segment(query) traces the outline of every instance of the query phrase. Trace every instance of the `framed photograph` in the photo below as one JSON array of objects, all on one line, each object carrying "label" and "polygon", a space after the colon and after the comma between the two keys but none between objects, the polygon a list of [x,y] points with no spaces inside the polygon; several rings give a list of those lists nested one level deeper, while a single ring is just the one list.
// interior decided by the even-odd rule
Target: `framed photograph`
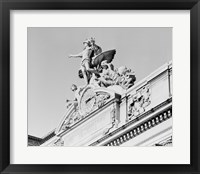
[{"label": "framed photograph", "polygon": [[106,173],[110,172],[127,173],[200,173],[199,134],[198,92],[199,70],[199,11],[200,5],[199,1],[137,1],[133,0],[127,1],[94,1],[81,0],[72,2],[68,0],[61,1],[49,0],[33,1],[29,0],[2,0],[0,4],[0,28],[1,38],[0,42],[1,64],[1,114],[0,145],[1,173],[73,173]]}]

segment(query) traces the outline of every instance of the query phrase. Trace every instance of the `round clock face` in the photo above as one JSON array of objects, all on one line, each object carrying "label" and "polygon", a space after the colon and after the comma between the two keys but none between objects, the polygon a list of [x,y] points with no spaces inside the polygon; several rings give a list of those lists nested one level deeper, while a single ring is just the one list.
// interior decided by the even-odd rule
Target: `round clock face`
[{"label": "round clock face", "polygon": [[96,101],[96,94],[92,88],[91,87],[87,87],[84,91],[81,97],[80,102],[80,111],[81,115],[83,115],[87,114],[92,111],[94,105]]}]

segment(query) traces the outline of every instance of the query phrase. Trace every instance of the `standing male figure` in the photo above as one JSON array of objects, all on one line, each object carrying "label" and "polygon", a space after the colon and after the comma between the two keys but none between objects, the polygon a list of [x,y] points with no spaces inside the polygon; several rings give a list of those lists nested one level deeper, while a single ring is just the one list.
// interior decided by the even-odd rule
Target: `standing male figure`
[{"label": "standing male figure", "polygon": [[83,74],[83,75],[86,85],[89,84],[90,79],[90,75],[92,75],[89,73],[94,73],[98,72],[90,67],[91,61],[91,55],[92,51],[91,44],[90,40],[87,40],[83,42],[84,46],[84,48],[82,52],[76,55],[69,55],[69,58],[82,58],[81,63],[81,70]]}]

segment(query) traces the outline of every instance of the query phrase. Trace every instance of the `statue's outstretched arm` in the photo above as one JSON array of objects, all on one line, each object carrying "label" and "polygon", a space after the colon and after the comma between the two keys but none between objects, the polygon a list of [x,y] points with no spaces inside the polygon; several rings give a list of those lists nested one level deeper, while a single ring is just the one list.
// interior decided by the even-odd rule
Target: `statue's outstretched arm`
[{"label": "statue's outstretched arm", "polygon": [[82,58],[82,51],[81,53],[74,55],[70,55],[67,57],[72,58]]}]

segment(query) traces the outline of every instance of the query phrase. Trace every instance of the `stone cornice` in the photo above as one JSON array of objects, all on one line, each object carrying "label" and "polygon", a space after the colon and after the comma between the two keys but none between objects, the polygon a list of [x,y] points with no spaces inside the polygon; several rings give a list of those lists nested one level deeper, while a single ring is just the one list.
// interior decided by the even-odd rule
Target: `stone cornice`
[{"label": "stone cornice", "polygon": [[[156,114],[139,124],[135,126],[131,129],[119,136],[118,136],[109,142],[108,143],[102,145],[106,146],[113,142],[118,141],[119,145],[125,142],[126,141],[125,139],[129,140],[129,139],[133,138],[143,132],[155,126],[168,119],[172,116],[172,106],[170,105],[169,107],[164,109],[163,111]],[[146,112],[135,119],[130,121],[121,127],[112,132],[100,139],[89,145],[91,146],[95,146],[104,141],[110,137],[118,133],[128,127],[132,125],[140,120],[153,113],[157,110],[172,102],[172,98],[169,98],[169,99]],[[168,113],[169,111],[169,115],[168,117]],[[119,143],[120,142],[122,143]],[[116,144],[117,146],[117,143]]]},{"label": "stone cornice", "polygon": [[172,117],[172,108],[168,108],[167,110],[163,111],[163,113],[158,114],[151,118],[136,126],[129,131],[116,138],[108,143],[107,143],[103,146],[118,146],[135,137],[146,131],[167,120]]}]

